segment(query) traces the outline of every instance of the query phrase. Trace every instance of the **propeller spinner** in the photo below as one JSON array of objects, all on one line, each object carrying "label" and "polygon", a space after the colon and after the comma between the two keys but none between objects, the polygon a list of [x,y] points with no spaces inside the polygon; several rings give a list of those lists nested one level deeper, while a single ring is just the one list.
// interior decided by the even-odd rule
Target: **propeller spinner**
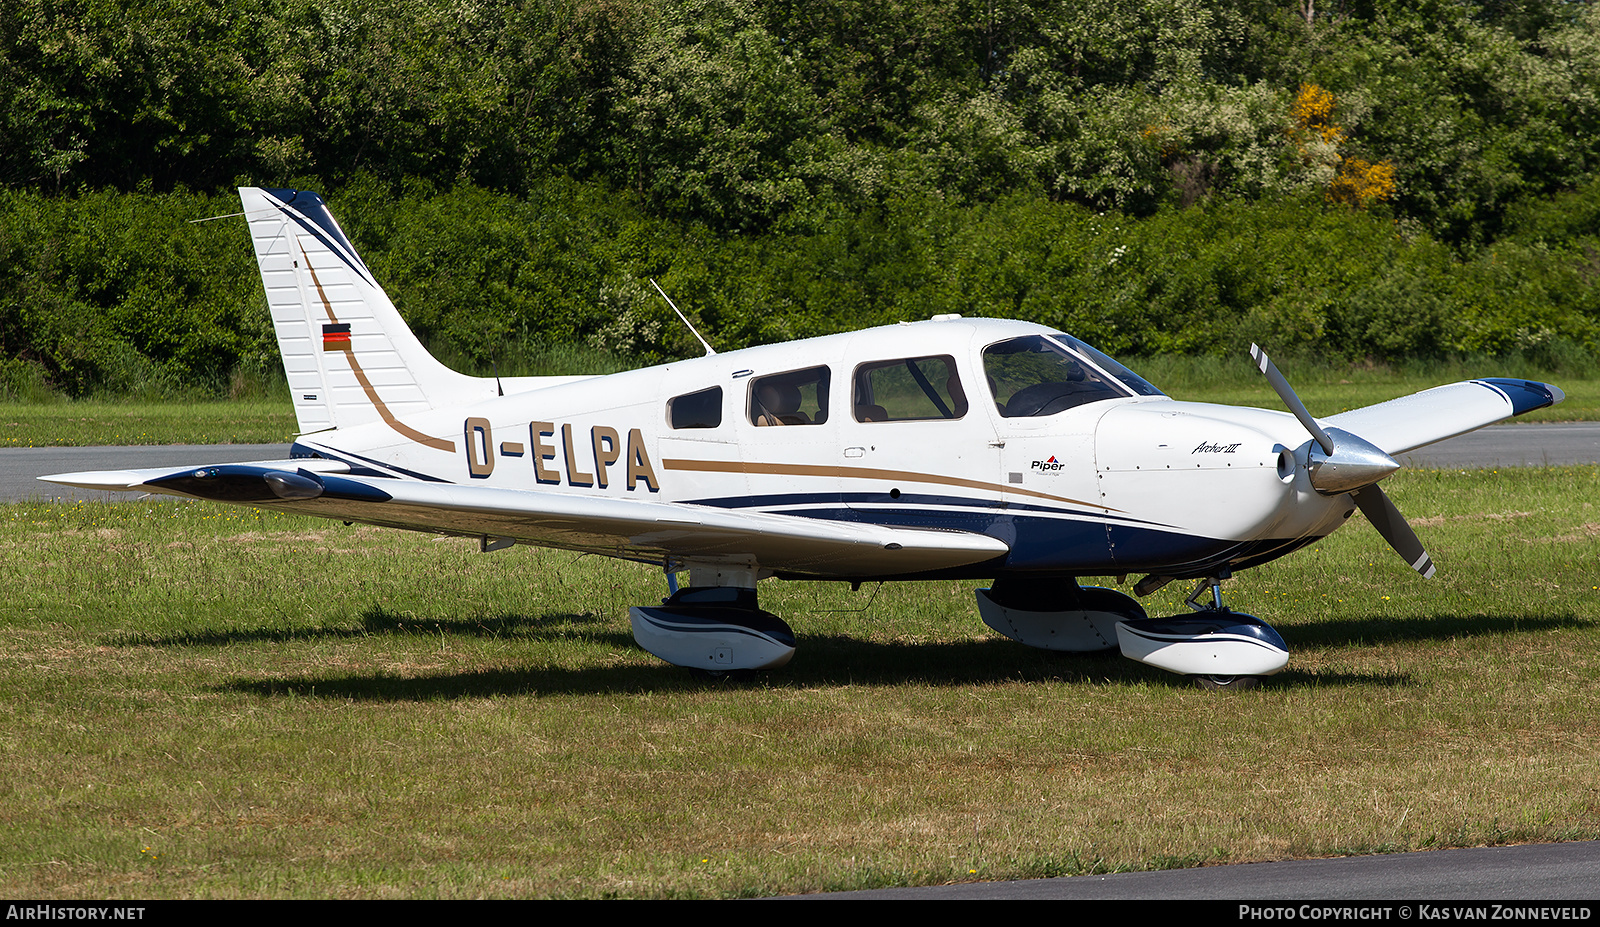
[{"label": "propeller spinner", "polygon": [[1431,578],[1437,570],[1421,542],[1397,508],[1376,483],[1400,468],[1400,464],[1381,449],[1358,436],[1337,428],[1325,428],[1312,417],[1286,380],[1261,348],[1252,343],[1251,356],[1283,402],[1312,436],[1316,444],[1308,454],[1308,473],[1313,489],[1325,495],[1351,494],[1355,503],[1380,534],[1408,564],[1425,578]]}]

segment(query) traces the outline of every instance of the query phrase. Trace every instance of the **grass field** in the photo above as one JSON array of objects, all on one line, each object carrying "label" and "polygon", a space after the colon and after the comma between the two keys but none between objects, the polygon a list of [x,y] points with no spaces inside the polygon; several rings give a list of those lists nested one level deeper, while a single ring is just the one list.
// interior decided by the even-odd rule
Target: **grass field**
[{"label": "grass field", "polygon": [[[480,555],[473,543],[184,502],[0,506],[5,568],[0,574],[0,894],[12,897],[722,897],[1071,874],[1455,846],[1600,837],[1600,509],[1600,467],[1487,471],[1404,471],[1385,483],[1441,565],[1434,581],[1418,579],[1358,517],[1332,538],[1227,583],[1228,604],[1267,617],[1291,644],[1290,668],[1252,692],[1218,695],[1127,660],[1043,654],[997,637],[977,620],[969,582],[902,583],[853,593],[841,585],[763,583],[763,605],[788,619],[802,639],[791,666],[740,684],[700,681],[641,652],[631,641],[625,607],[664,595],[662,577],[643,567],[525,548]],[[1180,611],[1175,585],[1146,601],[1154,614]]]},{"label": "grass field", "polygon": [[17,447],[188,444],[248,444],[291,442],[298,430],[292,407],[286,395],[281,401],[232,402],[171,402],[67,401],[44,403],[0,403],[0,446]]}]

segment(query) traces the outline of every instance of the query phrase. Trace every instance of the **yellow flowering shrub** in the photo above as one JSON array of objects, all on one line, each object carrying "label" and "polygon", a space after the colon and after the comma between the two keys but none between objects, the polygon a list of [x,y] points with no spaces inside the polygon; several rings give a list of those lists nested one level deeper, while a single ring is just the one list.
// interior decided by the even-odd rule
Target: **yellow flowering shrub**
[{"label": "yellow flowering shrub", "polygon": [[1335,122],[1337,100],[1334,94],[1316,84],[1302,84],[1289,111],[1294,124],[1289,132],[1300,153],[1302,162],[1326,177],[1326,196],[1329,201],[1360,207],[1392,198],[1396,191],[1394,164],[1386,160],[1374,163],[1358,158],[1344,156],[1338,149],[1346,140],[1345,130]]}]

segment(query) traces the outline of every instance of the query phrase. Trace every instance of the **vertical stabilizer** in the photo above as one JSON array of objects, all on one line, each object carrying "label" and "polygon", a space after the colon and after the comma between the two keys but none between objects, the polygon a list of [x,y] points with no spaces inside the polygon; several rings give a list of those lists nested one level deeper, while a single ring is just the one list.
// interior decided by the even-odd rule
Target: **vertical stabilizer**
[{"label": "vertical stabilizer", "polygon": [[497,394],[495,379],[465,376],[444,366],[427,353],[383,291],[317,193],[242,187],[240,191],[301,432],[308,433],[383,421],[414,440],[422,438],[400,421],[408,416],[444,406],[492,398]]}]

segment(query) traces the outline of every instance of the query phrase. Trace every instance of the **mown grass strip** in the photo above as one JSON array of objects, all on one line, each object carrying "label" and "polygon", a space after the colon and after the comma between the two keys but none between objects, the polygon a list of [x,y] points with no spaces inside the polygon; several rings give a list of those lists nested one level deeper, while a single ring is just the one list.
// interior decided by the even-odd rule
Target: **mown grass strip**
[{"label": "mown grass strip", "polygon": [[286,396],[281,402],[264,400],[251,402],[122,402],[106,400],[65,401],[45,403],[0,403],[0,446],[13,447],[197,444],[258,444],[291,442],[298,430],[292,407]]},{"label": "mown grass strip", "polygon": [[[1591,706],[1600,681],[1600,467],[1488,471],[1404,471],[1386,484],[1441,564],[1435,581],[1416,578],[1359,519],[1328,540],[1227,583],[1227,600],[1278,625],[1294,652],[1288,671],[1253,692],[1221,697],[1125,659],[1044,654],[995,637],[976,619],[969,582],[891,583],[873,601],[840,585],[763,583],[763,605],[787,618],[802,638],[793,664],[745,683],[702,682],[641,652],[630,640],[625,607],[664,595],[662,577],[644,567],[522,547],[484,556],[469,542],[183,502],[1,507],[0,710],[0,892],[15,897],[717,897],[1040,876],[1465,845],[1600,837],[1600,725]],[[1184,590],[1170,586],[1147,601],[1153,612],[1177,612]]]}]

